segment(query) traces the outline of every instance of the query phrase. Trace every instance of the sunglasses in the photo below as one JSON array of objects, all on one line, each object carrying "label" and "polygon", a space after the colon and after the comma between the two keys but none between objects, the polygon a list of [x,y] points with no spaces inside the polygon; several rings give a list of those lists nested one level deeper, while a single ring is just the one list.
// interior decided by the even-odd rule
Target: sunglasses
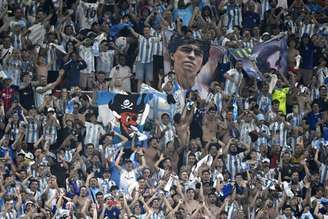
[{"label": "sunglasses", "polygon": [[201,57],[203,56],[203,52],[202,50],[198,48],[194,48],[186,46],[183,46],[178,49],[184,53],[189,54],[193,51],[194,51],[195,56]]}]

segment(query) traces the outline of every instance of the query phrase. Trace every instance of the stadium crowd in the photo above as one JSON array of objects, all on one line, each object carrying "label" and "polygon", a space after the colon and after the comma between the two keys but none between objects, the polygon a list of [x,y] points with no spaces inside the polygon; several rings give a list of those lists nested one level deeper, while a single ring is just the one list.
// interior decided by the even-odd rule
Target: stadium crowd
[{"label": "stadium crowd", "polygon": [[[188,0],[171,1],[154,0],[0,0],[0,219],[68,218],[149,219],[244,219],[295,219],[328,219],[328,214],[328,49],[328,2],[324,0]],[[122,127],[116,130],[114,122],[104,122],[102,113],[97,104],[97,94],[108,90],[112,94],[142,94],[145,88],[154,88],[164,96],[167,105],[176,106],[175,114],[163,113],[148,117],[142,128],[120,122],[129,133],[124,133]],[[273,54],[267,58],[276,60],[260,80],[245,72],[242,61],[234,58],[229,52],[238,49],[248,49],[281,36],[287,36],[288,50],[286,57]],[[205,66],[215,73],[205,87],[205,96],[198,76]],[[284,72],[277,70],[277,60],[288,59],[288,69]],[[131,109],[133,103],[124,101],[120,108]],[[214,53],[213,47],[220,48],[221,53]],[[126,114],[114,117],[122,121]],[[172,35],[168,41],[167,32]]]}]

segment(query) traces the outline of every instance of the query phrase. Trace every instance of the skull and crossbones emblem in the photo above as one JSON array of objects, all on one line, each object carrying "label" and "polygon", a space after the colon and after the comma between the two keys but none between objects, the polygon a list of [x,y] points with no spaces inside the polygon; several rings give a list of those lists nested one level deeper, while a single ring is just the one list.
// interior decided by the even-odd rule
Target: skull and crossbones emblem
[{"label": "skull and crossbones emblem", "polygon": [[132,110],[133,108],[132,109],[133,105],[133,104],[134,103],[130,102],[131,101],[127,99],[123,101],[123,104],[121,104],[121,109],[127,109]]}]

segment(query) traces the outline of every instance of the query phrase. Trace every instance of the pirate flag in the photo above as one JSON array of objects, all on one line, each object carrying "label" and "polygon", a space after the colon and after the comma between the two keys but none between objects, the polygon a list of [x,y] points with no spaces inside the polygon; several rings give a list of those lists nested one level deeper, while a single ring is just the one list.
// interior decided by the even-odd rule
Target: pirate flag
[{"label": "pirate flag", "polygon": [[146,136],[142,134],[142,129],[149,112],[149,102],[152,96],[151,94],[138,94],[124,93],[126,94],[119,93],[109,92],[97,92],[96,98],[99,111],[100,118],[97,118],[105,124],[111,123],[114,129],[130,139],[131,139],[136,135],[140,141],[145,140]]}]

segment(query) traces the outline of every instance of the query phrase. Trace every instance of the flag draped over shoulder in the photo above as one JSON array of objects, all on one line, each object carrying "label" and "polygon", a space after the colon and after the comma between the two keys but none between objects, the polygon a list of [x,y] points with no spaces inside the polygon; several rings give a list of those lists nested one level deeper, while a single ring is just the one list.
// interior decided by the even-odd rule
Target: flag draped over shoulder
[{"label": "flag draped over shoulder", "polygon": [[138,135],[140,137],[142,129],[149,112],[149,103],[152,98],[152,94],[142,94],[120,93],[109,92],[105,91],[101,91],[96,93],[96,104],[98,105],[99,113],[101,116],[100,120],[105,124],[109,122],[123,135],[131,139],[134,135]]},{"label": "flag draped over shoulder", "polygon": [[255,78],[259,80],[263,80],[263,74],[268,72],[272,69],[275,69],[283,74],[287,72],[287,36],[283,35],[280,35],[269,40],[265,42],[255,45],[253,49],[247,48],[243,48],[229,49],[230,55],[236,60],[242,60],[243,64],[243,68],[249,77]]}]

